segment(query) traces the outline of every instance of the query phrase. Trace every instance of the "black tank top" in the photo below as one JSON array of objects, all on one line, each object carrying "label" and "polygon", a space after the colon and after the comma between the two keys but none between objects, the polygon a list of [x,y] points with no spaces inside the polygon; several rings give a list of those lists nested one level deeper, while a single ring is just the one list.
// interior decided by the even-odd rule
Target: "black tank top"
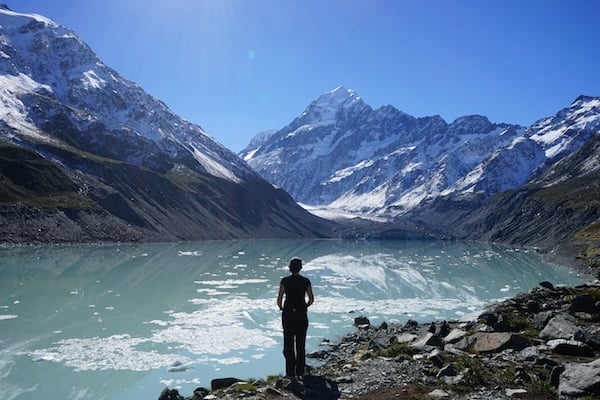
[{"label": "black tank top", "polygon": [[307,290],[311,285],[310,279],[300,275],[291,275],[281,279],[281,284],[285,290],[285,296],[284,309],[297,309],[306,310],[306,305],[305,294]]}]

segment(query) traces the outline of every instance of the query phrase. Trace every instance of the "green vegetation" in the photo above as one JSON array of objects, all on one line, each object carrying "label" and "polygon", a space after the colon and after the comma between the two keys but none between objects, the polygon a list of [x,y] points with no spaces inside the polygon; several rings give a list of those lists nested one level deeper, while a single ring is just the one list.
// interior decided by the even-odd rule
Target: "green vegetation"
[{"label": "green vegetation", "polygon": [[177,166],[165,174],[164,177],[170,181],[176,186],[184,191],[200,193],[209,198],[218,198],[222,197],[222,194],[217,192],[212,186],[210,181],[207,177],[184,166]]},{"label": "green vegetation", "polygon": [[594,176],[583,178],[575,178],[569,179],[559,184],[541,188],[534,195],[546,204],[560,205],[573,210],[586,210],[592,207],[598,207],[600,196],[600,186]]},{"label": "green vegetation", "polygon": [[451,356],[449,361],[459,373],[463,374],[463,378],[456,383],[448,383],[444,389],[453,391],[457,393],[472,393],[474,388],[483,387],[502,387],[509,388],[515,386],[515,381],[521,381],[521,383],[532,396],[543,396],[538,398],[556,397],[556,388],[547,382],[547,371],[543,371],[543,367],[525,370],[510,363],[504,363],[492,369],[489,364],[477,357],[461,356]]},{"label": "green vegetation", "polygon": [[418,351],[406,343],[400,343],[396,342],[384,349],[382,349],[376,352],[376,356],[380,356],[385,357],[392,358],[404,356],[411,356],[418,353]]},{"label": "green vegetation", "polygon": [[234,385],[236,391],[243,392],[250,392],[254,393],[257,392],[258,388],[257,386],[250,382],[240,382]]},{"label": "green vegetation", "polygon": [[0,204],[14,204],[18,203],[27,204],[46,211],[61,209],[66,210],[77,210],[98,208],[96,204],[77,193],[77,185],[58,166],[29,150],[8,144],[0,144]]},{"label": "green vegetation", "polygon": [[578,232],[574,236],[575,238],[584,242],[583,248],[576,257],[584,261],[588,265],[593,267],[600,268],[600,222],[595,222],[583,230]]},{"label": "green vegetation", "polygon": [[590,295],[595,301],[600,301],[600,289],[590,287],[583,290],[582,294]]}]

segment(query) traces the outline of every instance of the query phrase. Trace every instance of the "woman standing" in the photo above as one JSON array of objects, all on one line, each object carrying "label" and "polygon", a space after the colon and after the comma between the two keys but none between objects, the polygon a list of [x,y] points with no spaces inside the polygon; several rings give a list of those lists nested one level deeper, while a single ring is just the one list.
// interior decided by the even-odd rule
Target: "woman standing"
[{"label": "woman standing", "polygon": [[281,280],[277,301],[277,305],[282,312],[282,320],[284,336],[283,352],[286,363],[286,377],[297,377],[302,380],[305,367],[305,349],[306,335],[308,326],[307,309],[314,301],[314,297],[310,280],[299,273],[302,268],[302,260],[298,258],[292,258],[289,263],[289,270],[291,274]]}]

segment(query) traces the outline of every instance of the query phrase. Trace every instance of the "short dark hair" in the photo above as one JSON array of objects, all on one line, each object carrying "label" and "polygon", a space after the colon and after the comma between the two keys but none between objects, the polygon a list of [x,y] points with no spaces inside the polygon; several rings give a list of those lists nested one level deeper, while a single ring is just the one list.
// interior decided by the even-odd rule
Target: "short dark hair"
[{"label": "short dark hair", "polygon": [[292,273],[299,272],[302,268],[302,261],[300,258],[294,257],[296,258],[292,258],[289,263],[289,269]]}]

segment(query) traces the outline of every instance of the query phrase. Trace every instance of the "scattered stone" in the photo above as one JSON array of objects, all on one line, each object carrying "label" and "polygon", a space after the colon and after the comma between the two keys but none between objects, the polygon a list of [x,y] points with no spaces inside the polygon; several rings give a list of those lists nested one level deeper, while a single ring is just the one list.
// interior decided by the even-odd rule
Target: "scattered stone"
[{"label": "scattered stone", "polygon": [[184,400],[184,396],[183,398],[179,393],[177,389],[173,389],[165,388],[161,393],[159,396],[158,400]]},{"label": "scattered stone", "polygon": [[[197,392],[186,400],[229,400],[245,398],[251,400],[284,398],[290,400],[327,400],[405,397],[416,398],[456,398],[474,400],[507,400],[511,398],[545,399],[557,397],[551,387],[557,388],[560,399],[579,397],[599,398],[600,382],[600,315],[577,310],[591,306],[591,300],[583,296],[593,291],[600,291],[600,281],[591,286],[568,288],[560,286],[535,288],[529,292],[490,306],[479,321],[449,321],[447,333],[442,330],[445,324],[419,324],[411,319],[404,324],[383,324],[377,329],[363,323],[369,320],[360,320],[359,328],[334,343],[326,341],[325,348],[311,354],[319,361],[308,369],[309,374],[301,381],[294,379],[259,380],[251,384],[257,388],[249,391],[245,385],[232,385],[240,380],[232,378],[219,379],[222,388],[208,394],[207,390]],[[166,388],[161,395],[160,400],[183,400],[176,390]],[[397,343],[410,345],[392,349],[398,356],[388,357],[386,351]],[[515,316],[520,332],[508,323],[506,316]],[[440,387],[460,387],[461,393],[445,392]],[[541,332],[537,339],[531,339],[524,335],[534,332],[533,327]],[[595,361],[583,364],[584,357],[595,357]],[[435,332],[427,332],[432,325],[436,327]]]},{"label": "scattered stone", "polygon": [[576,296],[572,299],[569,311],[573,313],[580,312],[590,314],[594,314],[598,313],[599,309],[598,305],[594,297],[588,294],[583,294]]},{"label": "scattered stone", "polygon": [[444,342],[449,343],[455,343],[465,336],[467,333],[465,330],[454,328],[444,337]]},{"label": "scattered stone", "polygon": [[411,346],[417,349],[423,349],[428,346],[443,348],[443,343],[442,339],[438,336],[428,331],[426,334],[411,344]]},{"label": "scattered stone", "polygon": [[527,393],[527,390],[523,389],[506,389],[505,394],[510,398],[514,397],[513,396]]},{"label": "scattered stone", "polygon": [[450,395],[446,392],[440,389],[436,389],[428,393],[428,397],[435,399],[443,399],[450,398]]},{"label": "scattered stone", "polygon": [[555,289],[554,285],[550,282],[546,281],[543,281],[538,284],[543,288],[554,291]]},{"label": "scattered stone", "polygon": [[336,383],[351,383],[354,381],[352,377],[348,376],[340,376],[342,377],[337,377],[335,380]]},{"label": "scattered stone", "polygon": [[242,380],[236,378],[230,377],[228,378],[221,378],[213,379],[211,382],[211,390],[214,391],[220,389],[229,387],[234,384],[238,382],[242,382]]},{"label": "scattered stone", "polygon": [[440,350],[439,349],[435,349],[427,356],[428,360],[430,360],[434,365],[438,367],[442,367],[444,364],[444,358]]},{"label": "scattered stone", "polygon": [[360,328],[365,328],[370,326],[370,322],[368,318],[363,316],[359,316],[361,317],[356,317],[354,320],[354,325]]},{"label": "scattered stone", "polygon": [[436,376],[439,378],[439,377],[450,376],[457,376],[458,373],[457,372],[453,365],[449,365],[442,367]]},{"label": "scattered stone", "polygon": [[408,333],[402,333],[396,337],[396,342],[401,343],[408,343],[412,342],[417,339],[418,336],[414,334]]}]

